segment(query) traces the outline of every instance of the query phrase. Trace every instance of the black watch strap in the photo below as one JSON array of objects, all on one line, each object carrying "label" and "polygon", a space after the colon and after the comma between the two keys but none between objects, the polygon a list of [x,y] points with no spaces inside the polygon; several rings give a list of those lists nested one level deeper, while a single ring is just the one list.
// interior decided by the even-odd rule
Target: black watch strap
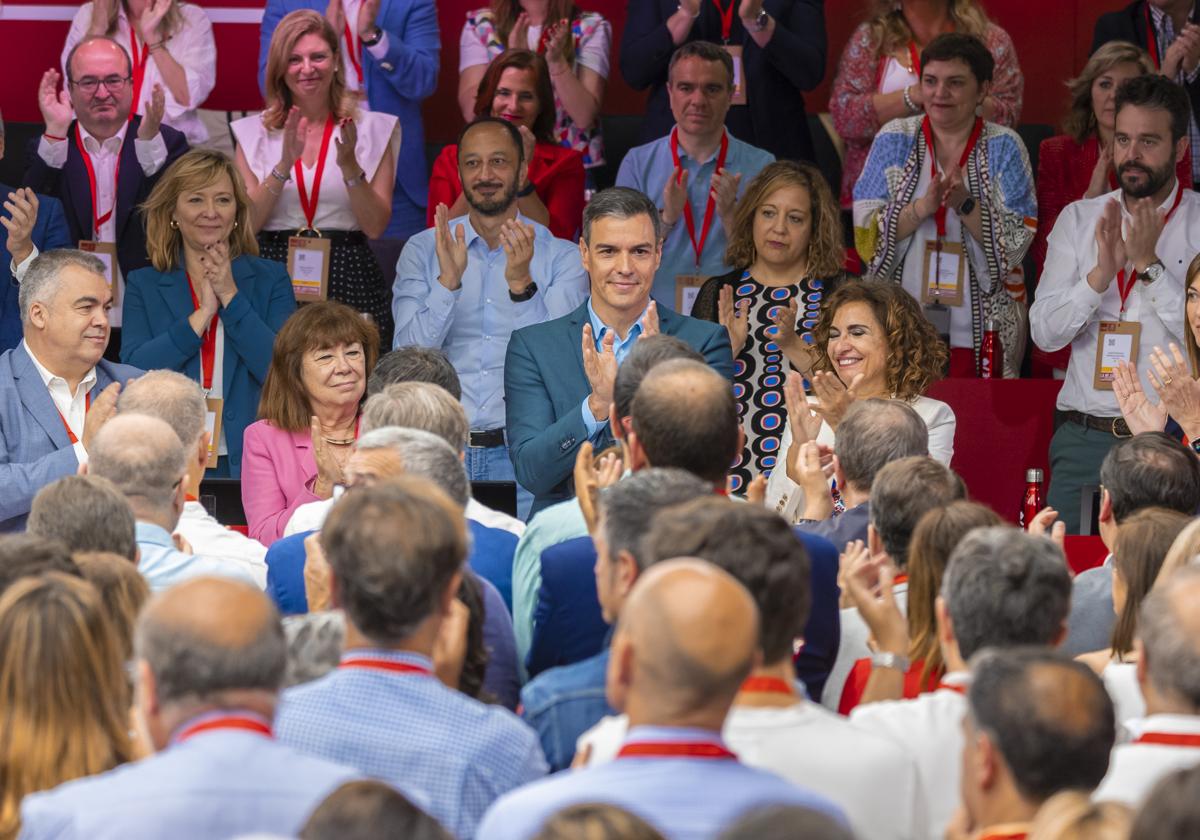
[{"label": "black watch strap", "polygon": [[527,287],[520,293],[516,293],[509,291],[510,300],[514,302],[524,302],[532,299],[538,290],[536,283],[531,281]]},{"label": "black watch strap", "polygon": [[361,38],[361,44],[367,47],[376,46],[382,38],[383,32],[380,27],[376,26],[375,29],[374,34],[367,38]]},{"label": "black watch strap", "polygon": [[968,215],[975,210],[976,202],[973,196],[968,195],[968,196],[958,207],[957,213],[960,217]]}]

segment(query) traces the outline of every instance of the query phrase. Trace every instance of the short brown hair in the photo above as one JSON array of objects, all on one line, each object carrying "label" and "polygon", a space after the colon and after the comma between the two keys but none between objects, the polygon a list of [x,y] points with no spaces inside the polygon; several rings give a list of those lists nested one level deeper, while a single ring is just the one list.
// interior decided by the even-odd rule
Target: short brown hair
[{"label": "short brown hair", "polygon": [[533,72],[535,90],[538,100],[538,112],[531,129],[536,141],[553,144],[556,115],[554,95],[546,62],[541,55],[525,49],[509,49],[494,59],[489,65],[478,86],[474,111],[476,116],[491,116],[492,104],[504,70],[511,68]]},{"label": "short brown hair", "polygon": [[150,595],[150,590],[136,563],[118,554],[102,552],[76,552],[73,557],[83,575],[96,589],[105,607],[120,644],[123,658],[127,660],[132,656],[134,627],[139,613]]},{"label": "short brown hair", "polygon": [[693,57],[705,61],[718,63],[726,69],[729,89],[732,89],[734,81],[734,68],[732,58],[729,52],[721,46],[714,43],[702,40],[687,42],[675,49],[670,59],[668,67],[668,86],[672,86],[672,72],[674,67],[679,61]]},{"label": "short brown hair", "polygon": [[[1187,354],[1193,376],[1200,375],[1200,350],[1194,333],[1190,326],[1184,330],[1185,336],[1185,342]],[[1200,275],[1200,252],[1190,262],[1186,273],[1185,296],[1185,307],[1187,291],[1190,286]]]},{"label": "short brown hair", "polygon": [[731,266],[744,267],[751,265],[757,257],[753,234],[754,219],[760,207],[779,189],[790,186],[806,190],[810,200],[811,234],[808,248],[807,269],[811,277],[826,278],[836,275],[842,269],[844,252],[840,209],[826,180],[817,168],[807,163],[792,161],[776,161],[763,168],[748,185],[736,208],[724,262]]},{"label": "short brown hair", "polygon": [[865,280],[844,283],[823,301],[818,321],[813,331],[814,343],[821,351],[814,366],[815,370],[833,371],[834,367],[826,351],[831,326],[838,309],[844,305],[857,302],[868,305],[883,329],[887,341],[886,384],[893,398],[908,401],[922,395],[931,383],[941,378],[947,358],[946,347],[911,295],[897,284],[890,281]]},{"label": "short brown hair", "polygon": [[1119,574],[1126,587],[1125,603],[1114,624],[1111,639],[1111,651],[1121,660],[1132,650],[1139,611],[1142,603],[1153,587],[1173,543],[1192,518],[1178,511],[1157,507],[1139,509],[1122,522],[1113,549],[1114,572]]},{"label": "short brown hair", "polygon": [[236,206],[235,225],[228,238],[229,256],[231,260],[244,254],[257,255],[259,250],[252,226],[249,198],[240,175],[230,159],[220,151],[204,149],[193,149],[177,159],[165,172],[140,208],[146,223],[146,245],[151,264],[160,272],[170,272],[181,265],[182,238],[177,226],[172,226],[172,216],[180,194],[212,186],[222,174],[229,176]]},{"label": "short brown hair", "polygon": [[276,27],[271,37],[264,76],[266,107],[262,115],[263,124],[269,129],[281,129],[293,104],[292,95],[285,82],[289,58],[297,42],[306,35],[312,34],[320,36],[330,48],[333,67],[333,77],[330,90],[330,105],[335,121],[352,116],[356,110],[353,97],[347,93],[340,53],[341,33],[336,33],[323,15],[310,9],[301,9],[285,15]]},{"label": "short brown hair", "polygon": [[375,325],[349,306],[332,301],[307,303],[287,320],[276,336],[270,365],[263,387],[257,418],[267,420],[277,428],[295,432],[307,429],[311,422],[311,403],[303,385],[301,373],[304,353],[314,349],[354,343],[361,344],[365,356],[364,387],[377,359],[379,350],[379,333]]},{"label": "short brown hair", "polygon": [[1092,102],[1092,87],[1096,79],[1119,64],[1132,63],[1138,65],[1143,74],[1155,72],[1149,56],[1144,49],[1132,43],[1121,41],[1112,41],[1101,46],[1089,59],[1080,74],[1066,82],[1069,98],[1068,111],[1062,122],[1063,131],[1081,144],[1098,129]]}]

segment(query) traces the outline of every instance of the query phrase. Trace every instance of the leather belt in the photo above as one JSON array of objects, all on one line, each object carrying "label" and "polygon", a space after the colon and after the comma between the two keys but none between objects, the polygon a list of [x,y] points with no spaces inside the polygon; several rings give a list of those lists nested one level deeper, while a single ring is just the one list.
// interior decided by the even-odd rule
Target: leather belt
[{"label": "leather belt", "polygon": [[1086,428],[1107,433],[1119,438],[1125,438],[1132,437],[1132,433],[1123,417],[1100,417],[1073,410],[1061,410],[1060,415],[1064,421],[1071,422]]},{"label": "leather belt", "polygon": [[492,448],[505,445],[505,431],[502,427],[488,430],[469,431],[468,446],[472,448]]}]

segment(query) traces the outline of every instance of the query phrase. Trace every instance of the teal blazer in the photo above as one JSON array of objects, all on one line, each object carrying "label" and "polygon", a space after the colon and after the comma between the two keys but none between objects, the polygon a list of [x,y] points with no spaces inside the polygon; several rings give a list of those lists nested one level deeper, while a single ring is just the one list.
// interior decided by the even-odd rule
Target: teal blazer
[{"label": "teal blazer", "polygon": [[[244,429],[256,419],[262,385],[269,367],[276,334],[296,307],[290,279],[283,264],[244,254],[233,260],[231,268],[238,292],[228,305],[218,312],[225,331],[223,378],[224,401],[222,423],[227,441],[230,476],[240,477]],[[201,379],[200,357],[201,339],[187,322],[194,309],[183,267],[166,274],[148,266],[130,273],[126,279],[121,348],[121,361],[146,370],[167,368],[186,374],[199,383]]]}]

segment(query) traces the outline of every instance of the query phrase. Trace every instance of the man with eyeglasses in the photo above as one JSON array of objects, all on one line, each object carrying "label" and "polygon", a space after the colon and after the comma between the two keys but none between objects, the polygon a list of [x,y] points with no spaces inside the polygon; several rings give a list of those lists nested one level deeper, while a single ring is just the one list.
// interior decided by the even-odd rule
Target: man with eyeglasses
[{"label": "man with eyeglasses", "polygon": [[[109,281],[113,283],[117,306],[113,309],[112,326],[120,327],[121,275],[148,265],[143,222],[134,209],[146,199],[164,170],[189,148],[184,134],[161,124],[165,105],[164,91],[157,84],[152,91],[134,89],[129,53],[112,38],[97,36],[83,39],[68,53],[65,90],[59,92],[60,73],[52,68],[43,75],[37,94],[45,128],[24,178],[24,186],[62,200],[72,241],[101,257],[110,266]],[[134,97],[149,100],[145,116],[131,115]],[[120,339],[110,343],[109,356],[115,359]]]}]

